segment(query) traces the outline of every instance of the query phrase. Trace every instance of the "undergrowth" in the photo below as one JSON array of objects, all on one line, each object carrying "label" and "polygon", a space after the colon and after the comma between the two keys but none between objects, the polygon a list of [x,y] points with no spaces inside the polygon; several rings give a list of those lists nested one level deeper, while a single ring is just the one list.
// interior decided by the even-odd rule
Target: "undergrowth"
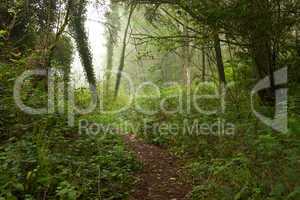
[{"label": "undergrowth", "polygon": [[[12,92],[15,78],[19,68],[16,68],[15,74],[10,72],[12,66],[8,65],[2,65],[0,71],[2,83],[7,87],[1,88],[1,106],[0,108],[2,113],[9,113],[9,116],[1,115],[1,126],[0,130],[1,134],[0,157],[0,200],[11,200],[24,199],[28,200],[51,199],[71,200],[80,199],[126,199],[133,186],[134,180],[133,172],[139,168],[139,164],[135,160],[133,156],[125,148],[125,146],[120,136],[116,134],[108,134],[100,131],[97,135],[83,134],[79,134],[77,123],[79,115],[76,119],[75,127],[68,126],[67,121],[67,116],[57,113],[39,116],[25,114],[14,104]],[[31,85],[28,81],[24,86],[23,91],[22,98],[26,105],[31,105],[34,107],[41,107],[47,104],[45,102],[47,96],[42,83],[31,89]],[[107,123],[113,121],[113,116],[107,116],[98,117],[98,122]],[[79,105],[84,106],[88,96],[80,94]],[[94,118],[94,115],[80,116],[89,120]]]},{"label": "undergrowth", "polygon": [[[299,135],[300,127],[296,124],[300,117],[292,113],[293,107],[289,106],[289,129],[287,133],[278,133],[267,127],[254,117],[251,111],[249,97],[239,92],[239,99],[236,100],[226,97],[226,112],[209,115],[202,114],[196,111],[194,106],[189,113],[185,112],[178,112],[175,114],[169,114],[159,111],[152,115],[146,115],[132,110],[130,117],[134,123],[138,124],[138,135],[151,143],[167,146],[177,155],[185,159],[187,163],[186,168],[189,172],[191,181],[194,186],[192,191],[189,195],[191,199],[198,200],[214,200],[218,199],[229,200],[288,200],[295,200],[300,198],[300,184],[299,179],[300,173],[299,169],[300,141]],[[162,96],[155,99],[145,98],[137,99],[144,108],[156,108],[161,100],[168,97],[168,99],[165,103],[165,107],[171,110],[175,110],[179,105],[177,95],[179,94],[177,89],[162,89]],[[195,129],[188,133],[183,127],[191,128],[203,124],[213,125],[218,122],[221,117],[221,122],[234,124],[234,134],[220,134],[217,127],[213,127],[215,132],[205,132],[200,129]],[[201,107],[208,110],[217,106],[215,100],[207,100],[204,102],[198,102]],[[271,116],[272,114],[267,107],[258,106],[257,109]],[[206,90],[201,90],[202,94],[209,94],[214,92],[213,88],[210,89],[206,87]],[[183,106],[187,105],[185,100]],[[176,127],[171,128],[175,123]]]},{"label": "undergrowth", "polygon": [[17,141],[13,139],[8,143],[2,146],[0,155],[1,165],[0,191],[1,199],[61,199],[65,200],[80,199],[122,199],[126,198],[131,188],[133,181],[132,173],[138,166],[133,157],[124,149],[124,145],[121,139],[115,135],[104,135],[92,136],[71,134],[68,132],[62,134],[60,129],[53,131],[42,130],[39,125],[39,130],[31,134],[25,134],[22,138]]}]

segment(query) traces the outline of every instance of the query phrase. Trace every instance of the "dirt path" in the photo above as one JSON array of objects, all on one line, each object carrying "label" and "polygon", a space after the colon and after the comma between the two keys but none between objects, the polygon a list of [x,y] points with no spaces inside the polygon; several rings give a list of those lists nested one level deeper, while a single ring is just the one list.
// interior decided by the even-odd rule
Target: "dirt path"
[{"label": "dirt path", "polygon": [[143,169],[137,176],[139,181],[138,182],[135,190],[131,196],[129,200],[184,200],[187,194],[191,191],[191,187],[184,179],[185,177],[177,159],[173,156],[168,153],[168,151],[154,145],[147,144],[131,135],[125,135],[124,139],[126,143],[131,150],[135,152],[138,158],[143,164]]}]

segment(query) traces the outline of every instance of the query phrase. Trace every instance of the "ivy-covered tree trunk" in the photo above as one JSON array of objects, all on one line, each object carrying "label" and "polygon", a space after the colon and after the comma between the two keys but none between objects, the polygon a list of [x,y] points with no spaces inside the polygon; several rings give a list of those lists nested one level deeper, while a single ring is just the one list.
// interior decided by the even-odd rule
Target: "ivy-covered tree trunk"
[{"label": "ivy-covered tree trunk", "polygon": [[71,27],[75,40],[75,41],[82,65],[83,65],[86,77],[89,84],[92,92],[96,92],[96,81],[92,60],[92,56],[89,45],[88,41],[88,37],[85,28],[85,17],[87,0],[79,0],[73,2],[73,11],[74,11],[71,23]]}]

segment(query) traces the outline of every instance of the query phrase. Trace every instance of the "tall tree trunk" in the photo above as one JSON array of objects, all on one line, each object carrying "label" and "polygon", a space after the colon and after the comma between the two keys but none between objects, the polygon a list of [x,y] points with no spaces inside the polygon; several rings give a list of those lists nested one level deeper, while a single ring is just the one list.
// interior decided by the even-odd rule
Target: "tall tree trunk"
[{"label": "tall tree trunk", "polygon": [[73,5],[75,10],[74,11],[72,18],[71,25],[71,29],[74,35],[75,41],[77,48],[81,61],[82,64],[85,71],[86,77],[90,87],[91,92],[96,95],[96,79],[93,66],[93,62],[92,55],[89,44],[88,40],[88,36],[86,31],[85,28],[85,20],[86,8],[87,0],[79,0],[78,1],[72,3],[78,3]]},{"label": "tall tree trunk", "polygon": [[108,23],[110,27],[108,29],[107,42],[106,47],[107,51],[106,74],[106,78],[105,76],[106,82],[106,93],[109,94],[110,86],[111,72],[113,68],[113,61],[115,45],[118,35],[119,28],[120,26],[119,13],[118,4],[112,1],[111,2],[110,7],[110,11],[111,12],[107,13],[107,23]]},{"label": "tall tree trunk", "polygon": [[202,48],[202,81],[205,82],[206,80],[206,59],[205,50],[206,49]]},{"label": "tall tree trunk", "polygon": [[222,51],[220,41],[219,35],[216,31],[214,34],[214,46],[216,57],[217,66],[219,78],[220,84],[225,86],[226,84],[226,79],[225,75],[223,59],[222,55]]},{"label": "tall tree trunk", "polygon": [[136,6],[134,3],[133,5],[131,5],[129,14],[127,23],[124,34],[123,41],[122,53],[121,54],[120,63],[118,71],[116,83],[115,88],[115,95],[114,93],[115,99],[118,95],[118,94],[120,86],[122,76],[123,68],[124,70],[125,60],[126,46],[128,32],[131,21],[132,16]]},{"label": "tall tree trunk", "polygon": [[185,16],[185,22],[183,26],[183,36],[184,36],[182,53],[183,55],[183,81],[185,86],[189,86],[191,81],[190,67],[191,61],[190,43],[189,34],[188,25],[185,24],[187,24],[189,20],[187,16]]},{"label": "tall tree trunk", "polygon": [[[269,10],[271,6],[267,0],[262,0],[258,3],[253,2],[252,7],[253,14],[254,18],[260,19],[252,22],[255,27],[260,26],[257,28],[252,30],[251,34],[252,52],[253,59],[256,66],[256,70],[258,81],[265,78],[269,76],[271,88],[267,89],[257,92],[262,102],[266,104],[274,105],[275,97],[274,71],[276,67],[276,51],[274,47],[272,48],[271,28],[268,26],[272,24]],[[260,27],[264,25],[267,27]]]},{"label": "tall tree trunk", "polygon": [[186,41],[185,42],[182,52],[183,50],[183,59],[182,57],[183,61],[183,65],[182,69],[183,73],[182,75],[184,85],[188,86],[190,83],[190,68],[191,60],[190,49],[188,45],[190,44],[188,43],[190,42]]},{"label": "tall tree trunk", "polygon": [[113,42],[110,37],[107,43],[107,54],[106,71],[106,92],[108,95],[109,91],[110,81],[111,75],[111,71],[113,68],[113,64],[114,48]]},{"label": "tall tree trunk", "polygon": [[274,91],[275,89],[273,72],[274,74],[274,66],[272,62],[272,51],[271,47],[270,40],[264,38],[262,39],[256,38],[254,42],[253,43],[253,55],[256,67],[256,69],[258,76],[258,80],[264,79],[268,76],[270,77],[271,87],[271,88],[266,90],[260,91],[258,93],[262,101],[266,103],[269,102],[273,102],[274,100]]},{"label": "tall tree trunk", "polygon": [[295,30],[296,34],[295,38],[296,36],[296,48],[298,56],[300,57],[300,46],[299,31],[300,25],[296,25],[296,32]]}]

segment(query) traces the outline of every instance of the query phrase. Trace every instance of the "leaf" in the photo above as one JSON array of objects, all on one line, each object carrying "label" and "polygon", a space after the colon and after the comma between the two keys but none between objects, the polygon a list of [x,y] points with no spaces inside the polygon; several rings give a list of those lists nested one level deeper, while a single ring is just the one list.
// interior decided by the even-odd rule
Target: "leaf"
[{"label": "leaf", "polygon": [[238,200],[241,199],[241,198],[243,194],[247,189],[247,186],[245,186],[235,195],[234,200]]},{"label": "leaf", "polygon": [[4,37],[6,35],[7,31],[5,30],[0,30],[0,37]]},{"label": "leaf", "polygon": [[19,191],[24,191],[24,187],[23,184],[19,183],[15,183],[17,184],[14,184],[15,189],[17,189]]},{"label": "leaf", "polygon": [[287,197],[287,199],[299,199],[300,197],[300,187],[296,187],[293,192],[290,193]]}]

